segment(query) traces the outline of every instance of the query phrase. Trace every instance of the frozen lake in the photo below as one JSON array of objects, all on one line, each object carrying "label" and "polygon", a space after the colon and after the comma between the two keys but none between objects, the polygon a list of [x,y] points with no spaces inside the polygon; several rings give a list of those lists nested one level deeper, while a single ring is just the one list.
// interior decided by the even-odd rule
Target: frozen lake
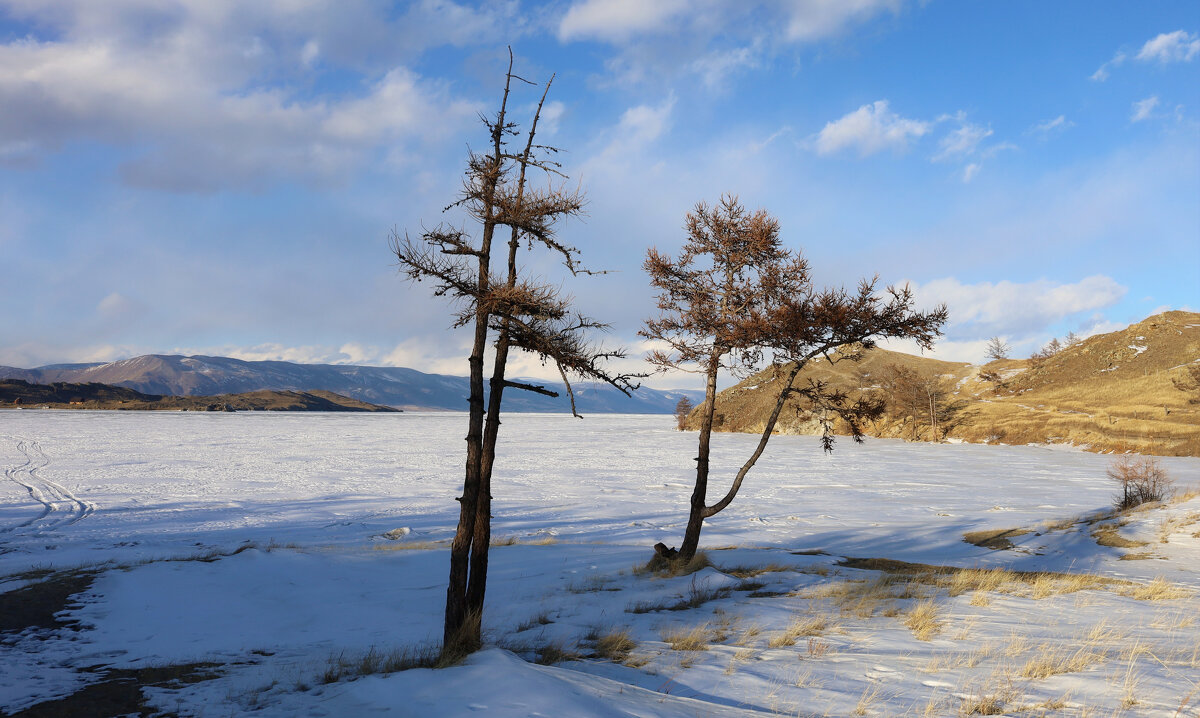
[{"label": "frozen lake", "polygon": [[[184,715],[292,715],[533,716],[849,715],[869,701],[863,715],[954,715],[994,682],[1012,687],[1006,705],[1063,706],[1068,715],[1110,714],[1134,699],[1128,681],[1137,676],[1137,714],[1170,716],[1196,686],[1195,589],[1200,588],[1200,498],[1131,516],[1120,533],[1144,542],[1149,560],[1120,560],[1126,551],[1097,543],[1087,522],[1062,522],[1108,509],[1116,487],[1104,476],[1110,457],[1065,448],[911,444],[895,440],[839,441],[833,455],[822,454],[816,437],[775,436],[730,508],[706,522],[702,540],[717,565],[691,577],[661,578],[633,573],[657,541],[678,545],[686,519],[697,435],[675,431],[671,416],[512,415],[505,419],[494,481],[493,536],[518,539],[492,550],[484,639],[527,652],[551,642],[586,653],[597,630],[628,630],[641,664],[589,658],[541,667],[494,647],[451,669],[410,671],[323,683],[313,680],[333,657],[428,644],[439,639],[447,566],[445,545],[457,522],[466,422],[465,414],[158,413],[0,410],[0,593],[19,590],[38,579],[10,578],[21,570],[90,567],[96,577],[61,616],[79,627],[8,634],[0,644],[0,711],[71,695],[102,678],[92,667],[138,668],[203,661],[220,665],[220,677],[184,687],[146,687],[151,704]],[[1037,596],[1017,584],[984,598],[919,585],[868,610],[835,598],[875,573],[840,567],[843,557],[884,558],[953,566],[1084,572],[1127,581],[1109,589]],[[711,493],[723,492],[757,437],[715,435]],[[1049,679],[1020,672],[1058,645],[1088,651],[1088,662]],[[990,551],[962,541],[967,530],[1030,527],[1011,550]],[[915,638],[903,621],[921,597],[935,607],[944,626],[934,639]],[[708,647],[682,652],[664,638],[677,627],[709,627]],[[1161,461],[1181,487],[1200,485],[1200,459],[1167,457]],[[1129,592],[1160,576],[1187,590],[1181,597],[1151,602]],[[721,589],[720,599],[683,611],[635,608],[674,602],[698,588]],[[787,627],[815,617],[825,621],[815,639],[780,642]],[[732,575],[738,566],[768,565],[770,572],[755,577],[761,596]]]},{"label": "frozen lake", "polygon": [[[0,461],[8,479],[0,488],[0,572],[7,573],[33,565],[67,565],[103,559],[131,560],[255,540],[314,546],[371,542],[393,528],[410,528],[409,540],[440,540],[453,535],[461,486],[466,417],[459,413],[349,414],[85,412],[24,410],[0,412]],[[911,444],[896,440],[838,441],[834,454],[823,454],[815,437],[776,436],[729,509],[705,524],[704,543],[818,548],[848,555],[878,555],[915,560],[960,544],[964,530],[1025,525],[1102,509],[1110,504],[1114,488],[1104,474],[1109,457],[1063,448]],[[504,419],[494,481],[494,536],[554,535],[563,540],[675,545],[682,532],[693,473],[696,434],[674,431],[670,416],[592,415],[582,420],[560,415],[515,414]],[[710,493],[719,496],[757,438],[747,435],[717,434],[715,438]],[[1200,484],[1200,459],[1162,459],[1179,484]]]}]

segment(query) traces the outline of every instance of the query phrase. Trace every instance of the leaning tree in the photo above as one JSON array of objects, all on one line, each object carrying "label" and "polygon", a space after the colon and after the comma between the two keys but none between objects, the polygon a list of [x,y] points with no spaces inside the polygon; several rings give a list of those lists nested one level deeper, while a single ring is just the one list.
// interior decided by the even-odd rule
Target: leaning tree
[{"label": "leaning tree", "polygon": [[[687,238],[677,260],[650,249],[644,267],[658,293],[659,317],[647,320],[641,335],[664,347],[651,352],[648,360],[662,370],[681,369],[705,376],[705,401],[701,404],[696,474],[686,531],[678,553],[659,545],[666,557],[689,562],[697,551],[702,523],[731,504],[750,470],[764,451],[787,400],[795,399],[820,417],[823,449],[831,452],[834,442],[831,415],[843,418],[856,441],[862,441],[861,422],[878,417],[884,408],[880,400],[861,396],[852,401],[845,392],[816,379],[796,382],[801,370],[813,359],[858,361],[881,338],[907,338],[928,349],[948,316],[944,305],[928,312],[913,311],[914,299],[909,289],[888,287],[882,296],[876,292],[877,279],[861,281],[856,291],[814,288],[807,260],[782,246],[778,221],[763,210],[748,212],[734,196],[723,196],[715,208],[700,202],[686,217]],[[735,475],[727,492],[715,504],[707,504],[710,445],[715,413],[718,375],[724,368],[738,374],[759,370],[767,362],[774,375],[762,385],[775,393],[775,402],[754,452]]]},{"label": "leaning tree", "polygon": [[[557,367],[577,417],[569,375],[606,382],[627,394],[637,387],[629,375],[611,373],[603,367],[604,360],[623,357],[623,350],[607,351],[591,343],[589,335],[608,326],[576,312],[560,287],[523,276],[518,264],[519,254],[540,248],[558,255],[572,275],[588,272],[579,265],[577,250],[559,240],[555,226],[562,220],[580,213],[584,202],[580,192],[567,189],[560,164],[553,160],[556,148],[534,144],[538,123],[553,77],[545,84],[521,148],[509,144],[523,134],[508,114],[513,82],[533,84],[513,73],[511,48],[503,95],[495,117],[481,117],[489,133],[488,151],[469,154],[462,193],[447,209],[461,208],[479,228],[477,236],[444,223],[414,239],[394,232],[392,244],[403,273],[413,281],[431,280],[435,295],[448,297],[458,305],[453,327],[473,327],[469,383],[467,453],[459,520],[451,548],[442,652],[447,659],[479,648],[490,540],[492,477],[504,390],[521,389],[555,397],[559,394],[542,386],[512,381],[505,377],[510,349],[524,350]],[[490,342],[495,349],[485,392],[485,353]],[[539,171],[548,177],[545,186],[533,187],[528,174]],[[495,248],[496,232],[508,230],[507,244]],[[494,259],[506,262],[498,269],[493,267]]]}]

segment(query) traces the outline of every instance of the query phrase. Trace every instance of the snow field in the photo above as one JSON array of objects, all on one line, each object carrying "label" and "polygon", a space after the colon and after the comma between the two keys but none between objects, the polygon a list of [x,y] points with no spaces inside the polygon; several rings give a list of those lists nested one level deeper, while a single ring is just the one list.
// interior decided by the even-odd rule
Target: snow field
[{"label": "snow field", "polygon": [[[672,417],[515,415],[505,419],[495,487],[493,536],[500,540],[491,555],[485,635],[493,647],[448,670],[417,669],[322,683],[330,663],[430,646],[438,640],[447,567],[445,541],[454,533],[465,421],[463,415],[169,414],[0,411],[0,460],[9,472],[28,462],[28,442],[37,442],[47,461],[37,472],[94,509],[80,519],[64,504],[60,521],[24,523],[47,508],[10,475],[0,494],[0,573],[114,562],[63,616],[79,622],[79,630],[32,631],[0,638],[0,708],[9,711],[69,693],[99,678],[84,666],[140,667],[199,661],[222,663],[221,678],[173,688],[146,688],[154,705],[186,715],[496,715],[500,716],[953,715],[999,711],[1014,715],[1190,715],[1199,701],[1200,627],[1196,626],[1200,580],[1200,498],[1098,522],[1115,489],[1103,476],[1108,457],[1061,449],[843,441],[829,457],[812,437],[775,437],[732,507],[707,522],[702,541],[714,566],[688,576],[663,577],[638,571],[656,540],[676,545],[683,530],[695,436],[672,430]],[[1095,574],[1085,582],[993,572],[934,574],[911,568],[884,572],[840,565],[846,557],[877,558],[953,567]],[[748,452],[754,437],[716,436],[714,494]],[[1027,527],[1008,550],[989,550],[962,541],[965,532]],[[1200,485],[1200,460],[1163,460],[1180,485]],[[1124,522],[1114,530],[1137,548],[1100,545],[1094,527]],[[529,662],[556,652],[570,660],[544,667]],[[624,634],[634,643],[624,651],[605,647]],[[0,579],[0,592],[36,582]]]}]

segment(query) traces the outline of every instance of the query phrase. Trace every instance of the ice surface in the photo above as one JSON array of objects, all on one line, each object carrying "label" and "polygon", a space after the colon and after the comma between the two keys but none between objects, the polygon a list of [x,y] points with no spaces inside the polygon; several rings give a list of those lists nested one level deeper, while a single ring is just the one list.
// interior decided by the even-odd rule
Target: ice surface
[{"label": "ice surface", "polygon": [[[0,412],[0,574],[112,562],[124,568],[103,572],[70,615],[85,629],[17,637],[0,644],[0,709],[13,709],[72,691],[93,677],[75,669],[98,664],[133,667],[202,660],[226,663],[225,677],[179,689],[150,689],[159,705],[188,714],[342,715],[380,711],[403,715],[655,715],[750,715],[777,710],[848,714],[871,689],[879,692],[869,713],[896,714],[937,693],[949,701],[984,677],[960,667],[943,674],[918,672],[914,653],[975,651],[1024,630],[1035,645],[1115,618],[1177,653],[1195,644],[1195,628],[1155,629],[1196,608],[1193,597],[1154,605],[1108,591],[1044,599],[1002,595],[984,608],[941,595],[948,618],[977,627],[970,638],[918,642],[898,618],[836,619],[844,628],[827,636],[831,656],[814,661],[805,642],[770,650],[763,639],[739,648],[726,641],[685,661],[660,638],[669,627],[733,620],[777,631],[816,605],[795,594],[825,583],[875,575],[836,567],[842,557],[880,557],[925,563],[1084,572],[1145,583],[1158,576],[1200,590],[1198,500],[1137,514],[1120,531],[1154,558],[1121,561],[1122,550],[1098,545],[1084,524],[1053,531],[1042,523],[1098,514],[1110,505],[1114,488],[1104,474],[1109,457],[1060,448],[909,444],[895,440],[842,441],[826,456],[815,437],[776,436],[730,508],[706,522],[703,545],[736,549],[711,552],[720,567],[775,563],[788,569],[756,577],[774,597],[751,598],[745,590],[689,611],[628,612],[634,604],[677,601],[692,591],[736,588],[741,581],[717,569],[671,580],[631,575],[655,542],[679,543],[694,470],[695,434],[675,431],[671,416],[512,415],[505,419],[494,485],[494,537],[516,536],[518,544],[493,548],[486,620],[490,639],[521,651],[520,641],[579,643],[599,626],[627,627],[650,662],[640,670],[594,659],[541,668],[495,648],[456,669],[413,671],[313,687],[313,678],[331,657],[437,641],[447,568],[444,543],[453,535],[461,486],[465,416],[458,414],[182,414],[25,410]],[[1069,690],[1078,704],[1119,705],[1107,676],[1118,669],[1116,658],[1099,668],[1025,686],[1028,700],[1053,698]],[[1136,662],[1147,712],[1174,710],[1196,675],[1161,657]],[[757,437],[725,434],[714,437],[713,493],[721,492]],[[964,532],[1019,527],[1038,529],[1015,538],[1012,550],[994,551],[963,542]],[[1200,485],[1200,459],[1163,458],[1163,464],[1182,486]],[[250,543],[254,548],[212,561],[178,560],[231,552]],[[805,688],[796,671],[814,674]],[[7,580],[5,592],[28,583]]]}]

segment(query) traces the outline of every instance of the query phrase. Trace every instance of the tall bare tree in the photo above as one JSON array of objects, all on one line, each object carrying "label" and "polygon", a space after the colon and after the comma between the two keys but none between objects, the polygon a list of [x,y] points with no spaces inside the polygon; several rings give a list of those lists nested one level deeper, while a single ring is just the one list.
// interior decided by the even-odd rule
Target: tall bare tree
[{"label": "tall bare tree", "polygon": [[[882,404],[865,396],[853,401],[843,392],[814,379],[797,385],[797,374],[814,358],[858,361],[879,337],[913,338],[921,347],[930,347],[946,318],[945,307],[924,313],[912,311],[913,297],[908,289],[887,288],[885,299],[875,292],[877,280],[862,281],[856,291],[814,288],[807,261],[781,246],[778,222],[764,210],[749,212],[732,196],[723,196],[715,208],[700,202],[686,217],[687,238],[678,260],[650,249],[644,266],[658,292],[659,317],[647,320],[642,336],[666,344],[647,358],[656,366],[698,372],[705,378],[695,482],[684,539],[674,559],[689,561],[696,553],[703,521],[726,508],[734,499],[748,473],[764,451],[786,401],[796,396],[822,418],[824,450],[833,450],[832,416],[840,416],[850,427],[855,440],[861,440],[860,422],[880,415]],[[740,373],[754,370],[767,360],[774,369],[776,401],[754,452],[735,475],[728,491],[715,504],[707,504],[710,447],[719,372],[724,368]]]},{"label": "tall bare tree", "polygon": [[[559,256],[571,274],[590,273],[580,267],[576,249],[558,240],[556,223],[581,212],[584,200],[579,192],[566,189],[560,165],[553,160],[556,148],[534,144],[541,112],[553,78],[544,86],[522,148],[512,149],[509,142],[523,133],[508,115],[513,82],[533,84],[513,73],[511,48],[503,95],[495,117],[481,117],[489,133],[489,149],[483,153],[470,152],[461,196],[446,209],[461,208],[479,227],[478,238],[446,224],[424,231],[418,239],[393,233],[393,249],[404,273],[413,281],[431,280],[435,295],[448,297],[459,306],[453,327],[474,327],[469,382],[467,452],[459,521],[451,549],[443,640],[443,655],[467,653],[479,648],[490,542],[492,478],[504,390],[521,389],[555,397],[559,394],[541,386],[507,380],[506,367],[510,349],[524,350],[557,367],[577,417],[569,375],[608,382],[626,394],[636,388],[630,376],[610,372],[603,367],[604,360],[623,357],[623,350],[607,351],[589,342],[589,335],[608,326],[576,312],[558,287],[521,276],[517,260],[522,247],[545,249]],[[549,178],[545,188],[532,188],[528,175],[531,170],[543,173]],[[485,353],[490,342],[494,344],[493,364],[485,393]],[[507,246],[497,252],[493,246],[498,228],[509,229]],[[495,272],[493,259],[504,257],[505,269]]]}]

